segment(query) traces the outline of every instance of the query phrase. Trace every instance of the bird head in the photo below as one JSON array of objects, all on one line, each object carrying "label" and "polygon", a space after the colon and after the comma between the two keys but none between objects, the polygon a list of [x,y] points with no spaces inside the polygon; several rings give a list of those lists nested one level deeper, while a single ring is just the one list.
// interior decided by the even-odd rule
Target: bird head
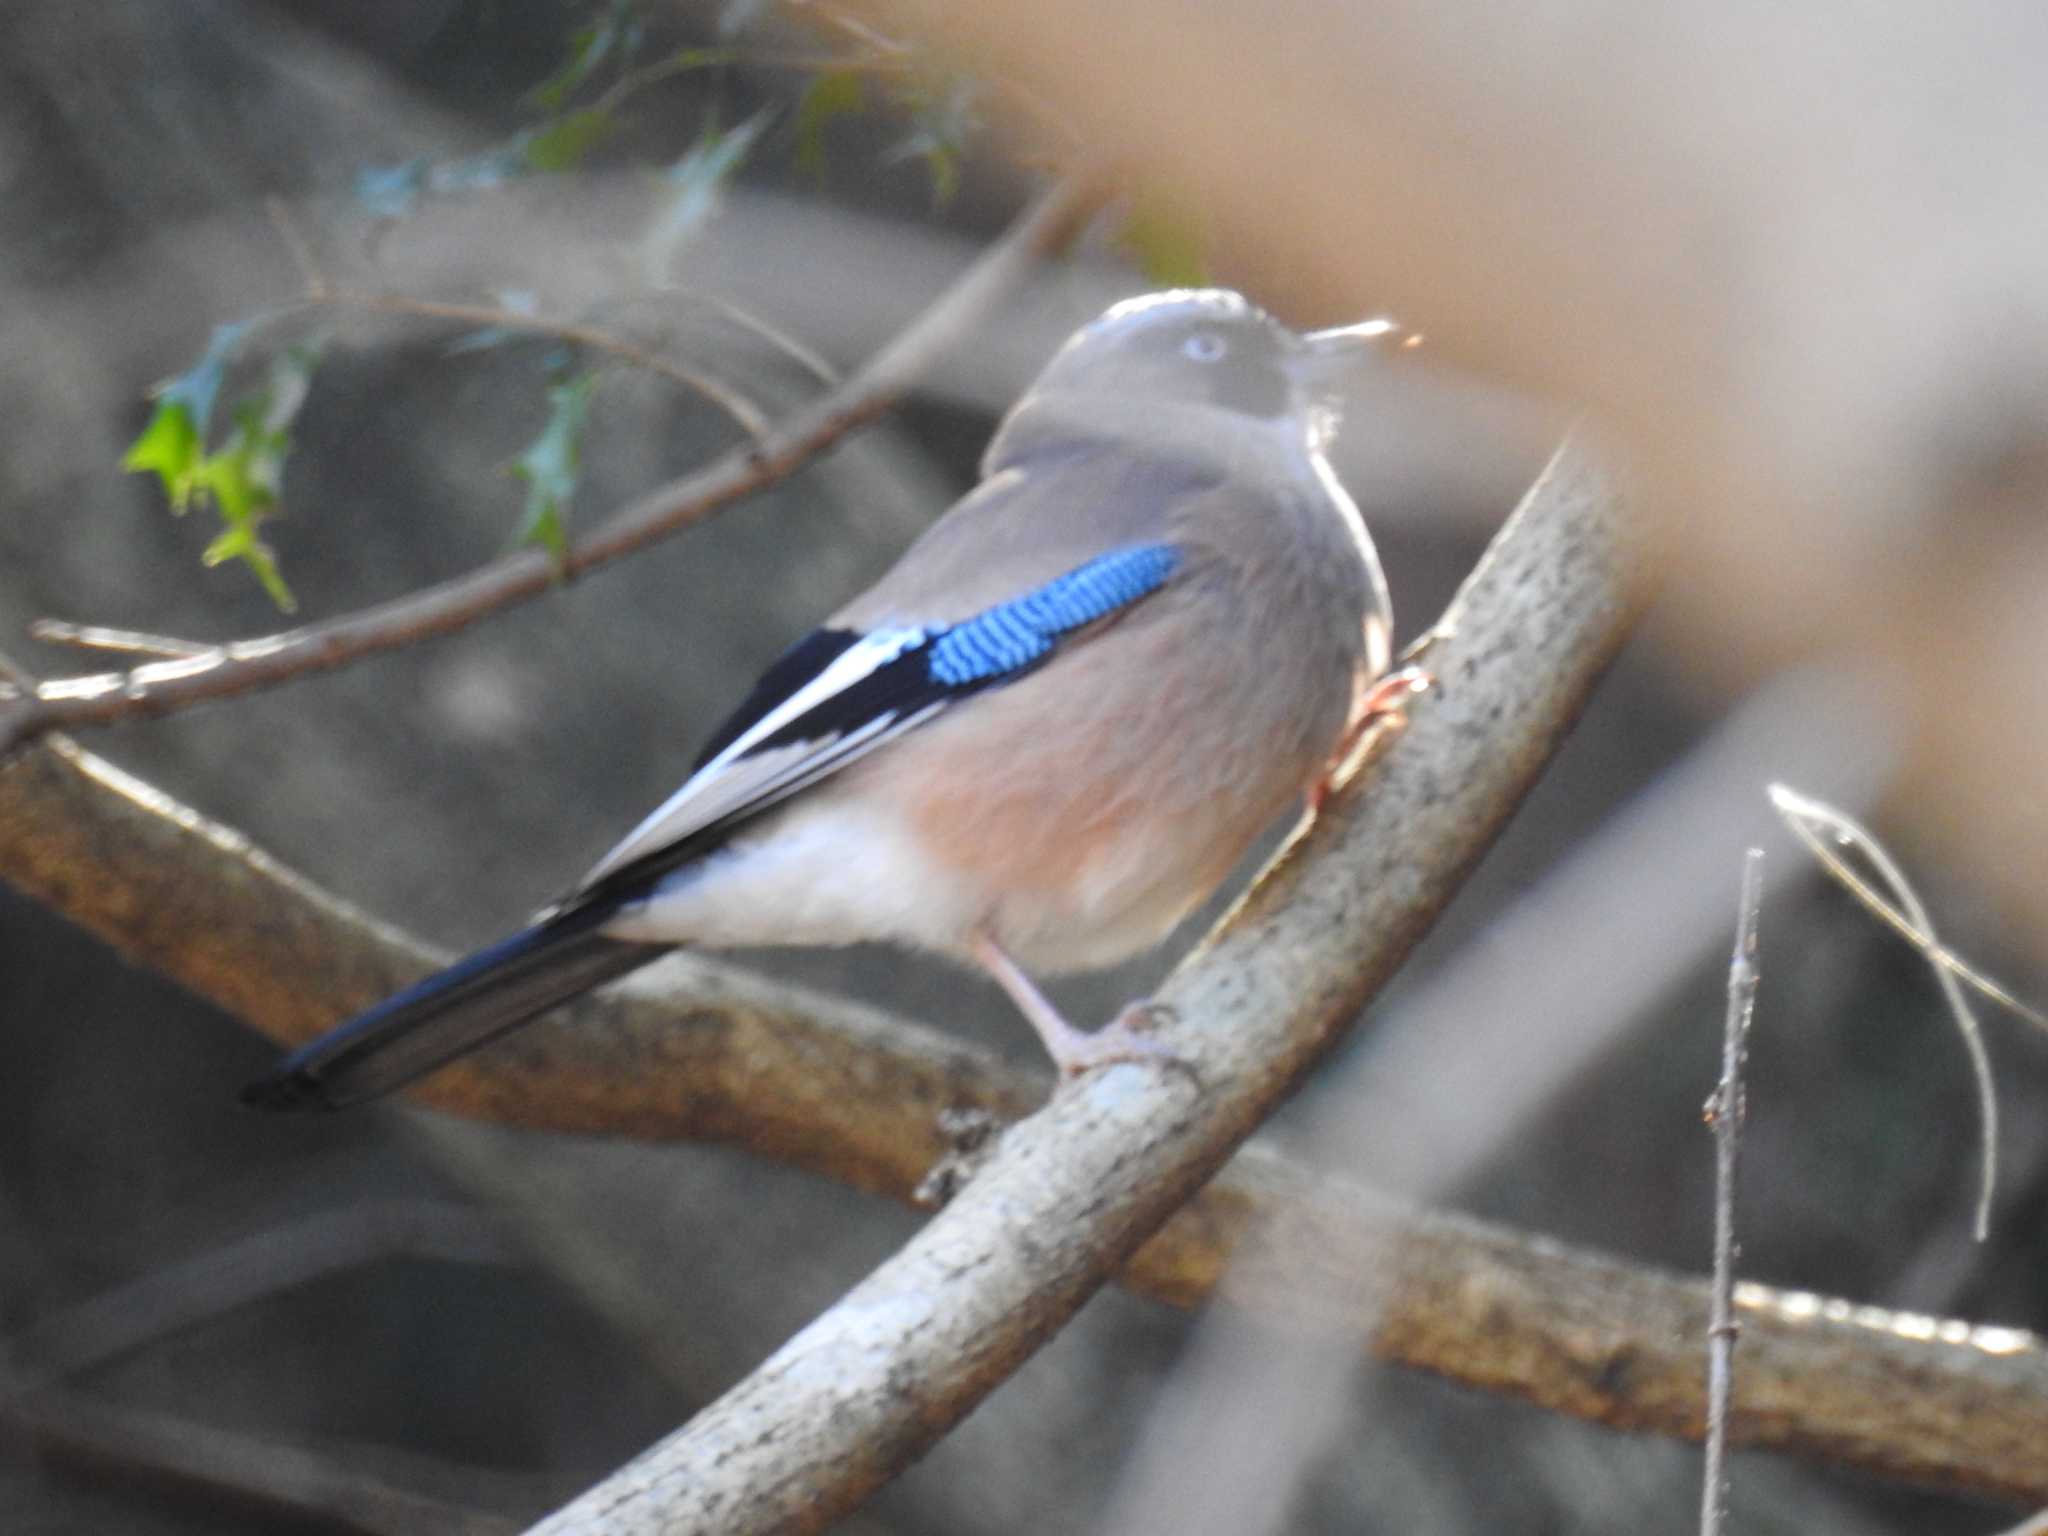
[{"label": "bird head", "polygon": [[1335,415],[1341,381],[1360,356],[1399,328],[1385,320],[1307,333],[1294,332],[1239,294],[1221,289],[1182,289],[1151,294],[1121,302],[1071,337],[1044,370],[1032,391],[1071,391],[1137,403],[1182,403],[1216,408],[1263,422],[1298,422],[1311,444],[1321,441]]}]

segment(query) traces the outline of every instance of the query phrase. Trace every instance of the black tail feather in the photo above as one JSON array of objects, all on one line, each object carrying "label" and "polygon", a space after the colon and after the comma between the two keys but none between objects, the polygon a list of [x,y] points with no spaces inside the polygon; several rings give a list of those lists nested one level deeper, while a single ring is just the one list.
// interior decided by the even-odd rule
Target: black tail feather
[{"label": "black tail feather", "polygon": [[595,986],[644,966],[668,952],[668,946],[614,940],[595,930],[610,913],[584,908],[522,930],[397,994],[284,1057],[272,1071],[243,1089],[242,1102],[270,1109],[334,1109],[389,1093]]}]

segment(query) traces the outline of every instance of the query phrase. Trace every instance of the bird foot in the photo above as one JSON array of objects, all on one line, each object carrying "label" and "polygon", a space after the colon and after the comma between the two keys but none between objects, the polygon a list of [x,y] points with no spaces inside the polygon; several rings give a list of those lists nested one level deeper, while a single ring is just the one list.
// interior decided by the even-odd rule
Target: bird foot
[{"label": "bird foot", "polygon": [[1435,685],[1433,676],[1425,669],[1410,664],[1382,677],[1368,690],[1327,769],[1308,792],[1308,809],[1311,815],[1319,813],[1332,792],[1354,772],[1367,736],[1377,730],[1401,730],[1405,725],[1408,702]]},{"label": "bird foot", "polygon": [[1069,1027],[1057,1042],[1046,1041],[1063,1080],[1076,1078],[1089,1071],[1118,1063],[1155,1063],[1186,1073],[1199,1087],[1200,1079],[1194,1067],[1156,1034],[1157,1027],[1173,1020],[1172,1009],[1143,1000],[1129,1004],[1111,1022],[1089,1033]]}]

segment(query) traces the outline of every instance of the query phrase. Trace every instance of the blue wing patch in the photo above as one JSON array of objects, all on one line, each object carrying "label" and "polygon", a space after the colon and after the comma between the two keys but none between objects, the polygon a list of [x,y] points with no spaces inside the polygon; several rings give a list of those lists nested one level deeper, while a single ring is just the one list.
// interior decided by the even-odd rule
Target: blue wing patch
[{"label": "blue wing patch", "polygon": [[772,666],[734,716],[712,739],[690,780],[598,864],[557,913],[635,899],[670,871],[718,846],[738,825],[982,689],[1003,685],[1029,672],[1051,655],[1061,639],[1143,599],[1166,584],[1183,560],[1171,544],[1134,546],[1104,554],[1020,596],[951,626],[895,628],[862,635],[834,628],[817,631]]},{"label": "blue wing patch", "polygon": [[1172,545],[1135,546],[1102,555],[1032,591],[937,633],[925,652],[930,679],[945,688],[967,688],[1027,669],[1048,655],[1060,637],[1102,619],[1159,589],[1171,576],[1182,558]]}]

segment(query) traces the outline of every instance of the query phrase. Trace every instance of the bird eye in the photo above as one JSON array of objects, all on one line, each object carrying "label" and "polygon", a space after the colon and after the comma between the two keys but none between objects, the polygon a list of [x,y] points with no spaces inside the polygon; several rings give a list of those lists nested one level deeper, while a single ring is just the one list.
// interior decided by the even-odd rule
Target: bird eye
[{"label": "bird eye", "polygon": [[1184,342],[1181,349],[1184,355],[1194,361],[1206,363],[1216,361],[1224,356],[1228,349],[1227,344],[1223,338],[1215,333],[1203,331],[1190,336]]}]

